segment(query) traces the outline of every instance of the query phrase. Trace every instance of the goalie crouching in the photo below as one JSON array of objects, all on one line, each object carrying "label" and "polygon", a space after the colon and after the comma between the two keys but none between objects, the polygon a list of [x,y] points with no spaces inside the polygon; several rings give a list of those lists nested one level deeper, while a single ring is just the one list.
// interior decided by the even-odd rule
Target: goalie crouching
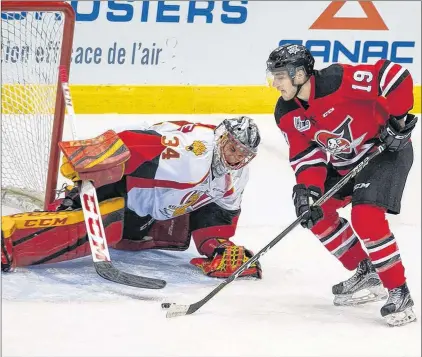
[{"label": "goalie crouching", "polygon": [[[91,180],[96,188],[108,244],[112,248],[126,250],[165,249],[182,251],[188,249],[191,237],[202,257],[192,259],[190,263],[201,269],[203,273],[212,277],[227,278],[254,254],[242,246],[235,245],[230,239],[235,233],[237,222],[240,214],[242,194],[248,179],[248,163],[256,156],[260,138],[259,129],[250,117],[242,117],[224,120],[218,127],[184,121],[159,123],[147,128],[116,133],[111,130],[93,139],[65,142],[59,144],[64,156],[61,174],[75,182],[75,186],[67,191],[65,197],[55,201],[48,211],[23,213],[2,217],[1,266],[3,271],[10,271],[15,267],[64,261],[89,255],[90,251],[80,199],[78,183],[83,180]],[[261,278],[261,265],[257,261],[240,275]]]}]

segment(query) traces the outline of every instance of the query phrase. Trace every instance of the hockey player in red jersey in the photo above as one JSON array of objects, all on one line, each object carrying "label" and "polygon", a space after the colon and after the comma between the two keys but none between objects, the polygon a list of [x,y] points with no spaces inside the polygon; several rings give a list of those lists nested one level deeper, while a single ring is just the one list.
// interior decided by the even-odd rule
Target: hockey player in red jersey
[{"label": "hockey player in red jersey", "polygon": [[[81,180],[91,180],[96,188],[108,243],[112,248],[127,250],[160,249],[187,250],[192,237],[198,251],[203,257],[191,259],[191,263],[208,276],[226,278],[252,256],[252,252],[242,246],[235,245],[230,239],[235,233],[241,209],[242,195],[249,177],[247,164],[255,157],[260,140],[260,133],[252,118],[242,117],[224,120],[218,127],[188,122],[163,122],[144,129],[123,131],[116,134],[112,130],[94,139],[59,143],[64,155],[64,162],[60,169],[63,175],[77,183]],[[76,185],[66,196],[53,204],[50,212],[32,212],[2,217],[2,270],[7,271],[13,267],[62,261],[89,255],[90,251],[79,196],[79,190]],[[261,266],[255,262],[241,275],[261,278]]]},{"label": "hockey player in red jersey", "polygon": [[[272,84],[281,94],[275,109],[275,119],[289,146],[289,160],[298,182],[293,189],[293,199],[297,216],[309,210],[301,224],[312,231],[329,252],[335,256],[347,270],[356,270],[355,274],[349,279],[333,286],[334,305],[353,305],[386,298],[388,289],[388,299],[380,312],[390,325],[399,325],[416,320],[412,307],[414,303],[409,292],[397,243],[386,218],[386,213],[399,214],[401,200],[407,177],[413,162],[413,150],[410,136],[418,118],[408,112],[413,108],[413,84],[411,75],[406,69],[388,60],[380,60],[373,65],[368,64],[356,65],[334,64],[321,70],[314,70],[314,58],[307,48],[300,45],[289,44],[276,48],[267,59],[267,75]],[[373,160],[353,179],[321,207],[311,205],[344,175],[374,150],[381,142],[387,145],[387,150]],[[337,210],[352,201],[351,223],[338,215]],[[365,245],[367,252],[363,249],[361,241]]]}]

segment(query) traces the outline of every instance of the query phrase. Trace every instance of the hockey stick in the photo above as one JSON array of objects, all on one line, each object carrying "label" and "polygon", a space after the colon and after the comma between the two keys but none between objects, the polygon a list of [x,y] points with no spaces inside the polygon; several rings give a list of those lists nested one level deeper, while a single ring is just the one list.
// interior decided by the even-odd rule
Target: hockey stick
[{"label": "hockey stick", "polygon": [[[205,304],[226,286],[233,281],[244,271],[265,254],[300,223],[308,211],[306,211],[275,238],[250,259],[239,267],[233,274],[215,288],[206,296],[201,300],[190,305],[184,305],[173,303],[162,303],[161,308],[167,311],[166,317],[168,318],[192,314],[195,312]],[[378,146],[376,151],[373,152],[354,168],[329,190],[318,200],[313,205],[321,205],[330,198],[352,178],[356,176],[368,163],[371,160],[385,150],[385,144]]]},{"label": "hockey stick", "polygon": [[[135,275],[123,272],[113,266],[107,244],[103,222],[101,216],[95,186],[87,180],[82,182],[80,190],[80,196],[86,227],[89,242],[93,261],[96,272],[103,278],[110,281],[121,284],[140,288],[155,289],[160,289],[165,287],[167,281]],[[65,66],[59,66],[59,75],[62,88],[69,121],[71,125],[73,139],[77,138],[74,122],[75,114],[69,87],[67,72]]]}]

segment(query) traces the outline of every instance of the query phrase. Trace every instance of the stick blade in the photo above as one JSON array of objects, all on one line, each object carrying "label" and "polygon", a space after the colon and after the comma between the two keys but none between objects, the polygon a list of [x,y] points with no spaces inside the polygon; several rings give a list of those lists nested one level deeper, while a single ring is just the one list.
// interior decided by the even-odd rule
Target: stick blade
[{"label": "stick blade", "polygon": [[173,303],[169,305],[171,306],[164,308],[162,305],[163,309],[167,310],[166,316],[167,318],[171,318],[181,316],[183,316],[189,313],[189,309],[190,305],[181,305]]},{"label": "stick blade", "polygon": [[123,272],[114,267],[111,262],[95,262],[94,265],[97,273],[103,278],[110,281],[128,286],[140,288],[151,289],[163,289],[166,285],[166,281],[147,277],[140,276]]}]

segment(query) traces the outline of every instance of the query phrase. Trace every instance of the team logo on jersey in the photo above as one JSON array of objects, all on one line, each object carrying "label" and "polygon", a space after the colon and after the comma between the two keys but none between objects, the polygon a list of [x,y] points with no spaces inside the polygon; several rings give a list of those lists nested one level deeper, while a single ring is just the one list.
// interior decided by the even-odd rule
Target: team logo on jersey
[{"label": "team logo on jersey", "polygon": [[195,190],[188,193],[184,196],[182,198],[179,205],[169,205],[167,209],[166,207],[163,212],[167,216],[171,217],[175,217],[186,214],[187,213],[193,210],[192,207],[201,197],[203,194],[203,192]]},{"label": "team logo on jersey", "polygon": [[329,153],[334,155],[338,158],[346,160],[350,159],[357,152],[354,152],[357,146],[361,144],[365,137],[366,133],[362,135],[357,139],[353,139],[351,130],[350,125],[353,119],[351,116],[347,116],[345,121],[338,127],[331,132],[326,130],[321,130],[315,133],[314,140],[326,149]]},{"label": "team logo on jersey", "polygon": [[333,154],[337,154],[341,153],[348,154],[352,152],[351,144],[349,140],[343,138],[341,134],[337,134],[323,130],[316,132],[316,140],[322,145],[327,148],[328,151]]},{"label": "team logo on jersey", "polygon": [[309,119],[305,118],[305,120],[301,120],[300,116],[295,116],[294,118],[293,116],[294,124],[295,128],[300,132],[303,132],[309,130],[311,126],[311,123]]},{"label": "team logo on jersey", "polygon": [[196,156],[200,156],[204,154],[206,151],[207,150],[205,144],[201,141],[195,140],[191,145],[187,146],[186,145],[186,150],[189,151],[193,152]]}]

